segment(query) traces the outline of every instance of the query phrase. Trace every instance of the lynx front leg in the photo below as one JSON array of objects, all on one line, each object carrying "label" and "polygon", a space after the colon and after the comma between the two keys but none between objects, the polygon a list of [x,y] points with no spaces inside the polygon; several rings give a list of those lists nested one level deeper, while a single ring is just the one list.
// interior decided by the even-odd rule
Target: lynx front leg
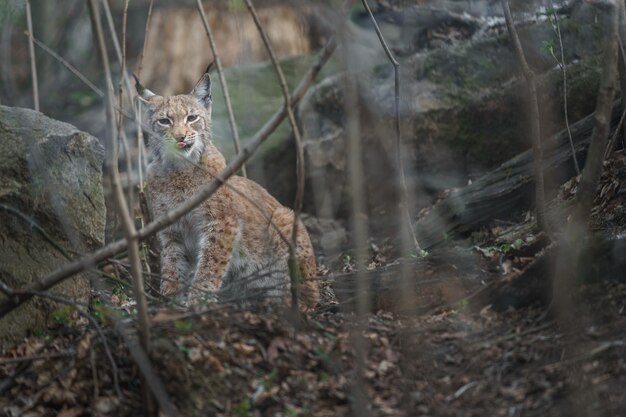
[{"label": "lynx front leg", "polygon": [[220,288],[225,271],[233,251],[233,245],[236,235],[236,230],[234,221],[226,220],[223,223],[211,225],[203,228],[198,263],[191,285],[189,296],[189,300],[190,304],[197,304],[202,301],[217,301],[217,292]]},{"label": "lynx front leg", "polygon": [[174,233],[169,231],[165,231],[159,234],[159,238],[161,245],[161,253],[160,257],[161,269],[160,293],[165,296],[172,297],[177,296],[181,288],[180,282],[185,280],[189,273],[190,265],[185,253],[184,247],[180,241],[176,239]]}]

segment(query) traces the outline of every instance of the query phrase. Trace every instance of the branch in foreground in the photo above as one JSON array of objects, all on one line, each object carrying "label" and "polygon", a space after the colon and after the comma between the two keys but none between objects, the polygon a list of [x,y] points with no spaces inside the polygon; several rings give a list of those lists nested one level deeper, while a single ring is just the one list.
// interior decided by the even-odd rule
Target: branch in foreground
[{"label": "branch in foreground", "polygon": [[[227,84],[225,79],[221,62],[215,42],[206,14],[202,5],[201,0],[196,0],[196,4],[209,41],[210,46],[216,66],[221,87],[228,116],[229,123],[232,133],[234,146],[236,153],[240,153],[240,140],[234,114],[231,102]],[[245,163],[242,167],[242,175],[247,178]]]},{"label": "branch in foreground", "polygon": [[261,23],[257,13],[253,5],[251,0],[245,0],[247,6],[257,28],[277,74],[284,100],[284,107],[287,111],[288,119],[293,132],[296,151],[297,161],[296,175],[297,177],[297,188],[294,206],[294,216],[292,228],[291,243],[289,246],[289,270],[291,282],[292,309],[295,315],[298,311],[298,288],[300,279],[300,275],[296,257],[297,233],[299,224],[300,214],[302,207],[305,182],[304,162],[303,147],[300,132],[293,111],[287,83],[284,74],[273,49],[269,38]]},{"label": "branch in foreground", "polygon": [[147,311],[147,305],[144,290],[143,277],[139,254],[139,244],[134,223],[130,216],[129,208],[121,187],[118,166],[118,142],[114,117],[113,86],[108,59],[108,55],[100,19],[99,10],[96,0],[89,0],[89,9],[96,46],[100,55],[100,59],[105,76],[106,131],[107,142],[107,164],[109,168],[113,193],[120,216],[129,251],[129,258],[133,280],[134,295],[137,302],[139,332],[141,343],[144,349],[149,351],[150,327]]},{"label": "branch in foreground", "polygon": [[563,101],[564,120],[569,137],[573,160],[577,175],[580,175],[580,169],[575,151],[570,127],[568,111],[567,75],[566,64],[564,53],[563,41],[560,28],[559,17],[552,0],[550,0],[550,6],[552,10],[552,17],[554,20],[553,27],[559,42],[560,56],[560,60],[552,53],[553,56],[560,67],[563,75],[563,95],[564,103]]},{"label": "branch in foreground", "polygon": [[161,379],[155,370],[147,354],[135,340],[133,340],[121,320],[115,320],[115,326],[116,330],[122,337],[133,359],[139,368],[144,378],[144,383],[147,384],[159,406],[159,416],[176,417],[181,415],[172,401]]},{"label": "branch in foreground", "polygon": [[595,125],[592,139],[577,196],[578,204],[573,221],[577,221],[587,224],[600,176],[609,133],[610,117],[614,92],[618,60],[617,62],[618,51],[617,42],[618,38],[617,17],[609,13],[617,15],[614,10],[617,6],[613,5],[607,13],[607,33],[605,39],[606,44],[604,54],[604,67],[594,115]]},{"label": "branch in foreground", "polygon": [[615,1],[607,1],[597,6],[601,13],[604,33],[604,66],[599,89],[594,117],[594,129],[590,146],[576,197],[577,203],[562,239],[564,244],[559,250],[556,269],[553,282],[553,303],[558,312],[563,318],[573,311],[572,290],[577,277],[583,267],[581,258],[585,251],[584,242],[588,232],[588,226],[590,215],[602,168],[609,133],[612,104],[614,93],[618,62],[618,7]]},{"label": "branch in foreground", "polygon": [[95,329],[102,341],[106,356],[110,363],[114,388],[118,397],[121,397],[122,395],[119,385],[119,374],[117,365],[114,359],[109,345],[103,330],[96,319],[90,314],[82,308],[86,308],[88,307],[79,303],[56,294],[44,292],[35,292],[30,295],[52,300],[56,302],[74,307],[78,314],[87,320]]},{"label": "branch in foreground", "polygon": [[400,65],[393,55],[384,38],[376,20],[367,1],[368,0],[362,0],[363,5],[367,11],[379,40],[389,60],[392,64],[394,68],[394,110],[395,114],[394,125],[396,140],[396,162],[398,167],[401,190],[400,196],[401,200],[401,215],[404,219],[406,224],[403,231],[408,233],[417,254],[423,255],[427,254],[421,248],[417,239],[409,210],[408,188],[406,182],[403,159],[401,152],[400,112],[400,88],[399,69]]},{"label": "branch in foreground", "polygon": [[[180,206],[137,231],[137,238],[141,241],[170,225],[195,208],[208,198],[253,155],[256,150],[284,120],[287,114],[285,106],[278,110],[254,136],[248,146],[244,147],[240,152],[215,179],[205,186],[195,195]],[[118,240],[74,262],[68,264],[50,273],[24,290],[27,293],[46,290],[79,272],[92,268],[98,263],[126,249],[128,245],[126,240]],[[296,105],[311,85],[313,81],[336,48],[336,40],[332,36],[322,50],[315,62],[304,76],[295,90],[291,98],[292,105]],[[29,294],[19,295],[15,300],[5,300],[0,303],[0,318],[33,297]]]},{"label": "branch in foreground", "polygon": [[548,232],[548,227],[545,215],[545,188],[543,170],[543,150],[540,137],[540,120],[539,113],[538,98],[534,73],[527,63],[521,43],[515,27],[509,5],[508,0],[501,0],[501,3],[511,43],[518,60],[521,71],[525,79],[529,96],[528,99],[528,114],[530,125],[532,147],[535,161],[534,165],[535,169],[535,198],[537,223],[541,230]]},{"label": "branch in foreground", "polygon": [[154,0],[150,0],[148,8],[146,24],[144,30],[144,39],[142,48],[136,73],[137,76],[140,77],[143,63],[143,60],[148,42],[148,38],[151,20],[153,7],[154,3]]},{"label": "branch in foreground", "polygon": [[34,109],[38,111],[40,110],[39,101],[38,82],[34,47],[33,38],[33,31],[31,11],[30,0],[26,0],[25,4],[26,12],[27,24],[27,28],[28,32],[26,34],[29,40],[29,53],[30,59],[31,71],[33,94]]}]

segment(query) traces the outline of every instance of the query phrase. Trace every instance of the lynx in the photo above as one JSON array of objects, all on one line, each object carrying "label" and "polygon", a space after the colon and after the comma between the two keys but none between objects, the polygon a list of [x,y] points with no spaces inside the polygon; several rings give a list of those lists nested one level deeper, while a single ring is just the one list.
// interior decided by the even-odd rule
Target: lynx
[{"label": "lynx", "polygon": [[[233,176],[205,202],[159,234],[161,250],[161,276],[160,291],[163,295],[174,297],[184,304],[195,305],[207,300],[224,302],[266,299],[285,300],[290,288],[288,265],[289,249],[282,236],[291,239],[294,214],[290,209],[284,207],[261,186],[243,177]],[[147,173],[149,199],[155,216],[161,216],[187,200],[212,179],[226,166],[225,159],[212,142],[211,125],[211,82],[208,72],[203,75],[190,94],[162,97],[145,88],[136,79],[136,87],[147,116],[150,137],[148,145],[152,156]],[[308,279],[316,273],[316,261],[309,236],[303,224],[299,223],[297,234],[296,257],[302,283],[300,308],[304,310],[311,308],[319,301],[318,282]]]}]

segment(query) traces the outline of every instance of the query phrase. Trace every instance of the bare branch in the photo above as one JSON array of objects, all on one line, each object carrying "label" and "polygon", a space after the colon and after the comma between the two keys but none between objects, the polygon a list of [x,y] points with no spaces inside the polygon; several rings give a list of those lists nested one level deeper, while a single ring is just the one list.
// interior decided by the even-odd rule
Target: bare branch
[{"label": "bare branch", "polygon": [[400,209],[404,218],[406,224],[403,230],[408,233],[417,254],[425,255],[420,246],[416,237],[409,209],[408,186],[407,188],[404,166],[404,158],[402,157],[401,146],[400,115],[400,86],[399,69],[400,65],[393,55],[385,40],[368,3],[367,0],[362,0],[363,5],[367,11],[370,18],[374,26],[376,33],[383,48],[389,60],[392,64],[394,68],[394,92],[395,98],[394,105],[395,117],[394,124],[396,140],[396,163],[398,167],[401,190],[401,205]]},{"label": "bare branch", "polygon": [[[626,7],[623,2],[618,2],[618,9],[619,14],[618,19],[618,42],[619,52],[618,65],[620,89],[621,95],[622,107],[626,109],[626,54],[624,44],[626,41]],[[626,127],[620,126],[619,130],[621,130],[624,146],[626,147]],[[616,137],[614,137],[610,143],[609,150],[607,147],[607,156],[613,147]]]},{"label": "bare branch", "polygon": [[36,354],[18,357],[0,358],[0,365],[24,362],[30,362],[40,360],[48,360],[61,357],[68,357],[76,355],[76,353],[73,349],[56,352],[53,352],[41,354]]},{"label": "bare branch", "polygon": [[560,61],[555,58],[561,69],[563,76],[563,94],[564,102],[563,106],[566,129],[569,137],[571,152],[577,175],[581,173],[576,154],[573,142],[573,139],[570,127],[568,112],[567,75],[566,64],[564,54],[564,50],[558,14],[552,1],[550,0],[550,4],[553,13],[552,17],[554,20],[554,29],[559,42],[560,56]]},{"label": "bare branch", "polygon": [[297,237],[301,208],[302,208],[305,182],[304,159],[302,140],[292,108],[291,100],[287,83],[282,70],[267,34],[262,25],[251,0],[245,0],[248,9],[261,36],[263,42],[272,62],[279,80],[280,85],[284,100],[284,105],[287,111],[288,119],[293,132],[296,151],[297,161],[296,175],[297,177],[297,186],[296,195],[294,203],[294,216],[292,229],[291,244],[289,247],[289,269],[291,281],[292,308],[294,312],[298,312],[298,291],[300,276],[300,272],[297,263],[296,255]]},{"label": "bare branch", "polygon": [[366,368],[365,358],[366,352],[364,337],[362,333],[365,329],[366,314],[371,311],[370,295],[371,287],[364,276],[364,269],[367,264],[367,226],[365,218],[364,175],[362,160],[363,153],[361,143],[361,135],[359,123],[358,93],[356,80],[349,76],[346,81],[346,89],[344,106],[347,117],[346,129],[347,133],[348,165],[348,180],[351,197],[351,229],[357,267],[357,283],[356,308],[358,323],[357,329],[350,331],[350,338],[355,351],[356,369],[355,382],[352,389],[354,397],[355,415],[367,417],[371,415],[368,408],[369,401],[365,391],[362,374]]},{"label": "bare branch", "polygon": [[[109,0],[101,0],[106,19],[113,44],[120,67],[120,71],[121,77],[119,81],[118,92],[118,99],[119,113],[117,117],[117,138],[121,138],[121,142],[124,150],[127,173],[132,173],[132,160],[130,157],[130,148],[123,127],[123,115],[121,109],[123,109],[123,85],[125,82],[129,101],[133,102],[132,90],[132,85],[125,68],[125,36],[124,39],[124,45],[120,48],[120,43],[118,39],[111,11],[109,5]],[[133,189],[130,174],[127,178],[126,186],[128,190],[127,202],[129,207],[134,207]],[[125,24],[126,14],[123,17],[123,31],[126,31]],[[126,0],[125,13],[128,3],[129,0]]]},{"label": "bare branch", "polygon": [[608,158],[612,151],[618,135],[619,135],[621,131],[623,133],[622,129],[624,125],[624,121],[626,117],[626,110],[624,110],[621,116],[617,126],[614,132],[612,137],[610,139],[605,150],[604,159]]},{"label": "bare branch", "polygon": [[126,49],[127,31],[126,33],[127,27],[127,23],[128,9],[130,0],[125,0],[124,3],[122,23],[122,64],[121,73],[125,75],[126,69]]},{"label": "bare branch", "polygon": [[[170,225],[195,208],[212,195],[226,179],[233,175],[254,153],[257,149],[281,123],[288,113],[283,105],[266,123],[255,135],[250,142],[226,167],[217,178],[205,186],[196,194],[183,204],[161,217],[156,219],[137,232],[137,239],[143,240]],[[92,268],[96,264],[128,248],[128,242],[124,239],[113,242],[102,248],[74,262],[65,265],[42,278],[30,286],[16,299],[3,301],[0,305],[0,317],[2,317],[32,297],[28,292],[45,290],[61,282],[65,279],[84,270]],[[311,67],[303,77],[291,97],[291,105],[296,105],[308,89],[323,66],[328,60],[336,48],[336,42],[333,36],[326,44]]]},{"label": "bare branch", "polygon": [[[231,102],[226,80],[224,76],[223,69],[215,41],[205,12],[200,0],[195,1],[205,29],[216,66],[221,87],[228,115],[228,119],[233,138],[233,141],[236,153],[240,153],[240,139]],[[242,175],[247,178],[245,163],[242,167]]]},{"label": "bare branch", "polygon": [[141,342],[144,349],[149,350],[149,324],[146,301],[144,293],[143,276],[141,268],[137,233],[129,213],[129,209],[121,187],[118,168],[118,147],[114,116],[113,87],[105,42],[100,20],[98,5],[95,0],[89,0],[89,10],[96,44],[105,76],[105,94],[107,123],[106,127],[107,145],[107,163],[110,173],[113,192],[122,222],[123,229],[128,243],[129,255],[134,286],[134,294],[137,302],[139,330]]},{"label": "bare branch", "polygon": [[588,153],[580,184],[576,195],[577,203],[562,239],[563,243],[558,254],[556,269],[552,286],[553,298],[551,307],[555,306],[560,317],[567,317],[573,310],[571,296],[585,246],[591,210],[596,192],[602,168],[609,132],[613,99],[617,72],[618,46],[618,13],[616,2],[608,0],[598,6],[602,20],[602,26],[604,31],[603,72],[601,78],[594,117],[594,128]]},{"label": "bare branch", "polygon": [[143,379],[150,389],[159,405],[159,415],[170,417],[180,416],[180,412],[172,401],[161,379],[155,370],[145,350],[133,340],[124,326],[121,320],[115,320],[116,329],[123,339],[133,359],[139,368],[144,378]]},{"label": "bare branch", "polygon": [[527,63],[523,49],[514,24],[509,5],[508,0],[501,0],[501,3],[505,18],[507,28],[513,49],[517,57],[521,71],[526,80],[526,84],[528,91],[528,115],[530,124],[532,148],[534,157],[536,212],[538,226],[547,233],[549,230],[545,215],[545,188],[543,172],[543,152],[540,135],[540,121],[538,101],[535,78],[534,73]]},{"label": "bare branch", "polygon": [[33,36],[32,35],[33,42],[39,47],[58,61],[63,65],[73,74],[88,87],[98,95],[101,97],[104,97],[104,92],[96,86],[88,79],[75,67],[43,43]]},{"label": "bare branch", "polygon": [[31,11],[30,0],[25,0],[26,12],[27,26],[27,30],[26,34],[29,39],[29,53],[31,69],[34,108],[36,111],[40,111],[37,72],[35,54],[33,40],[33,31]]},{"label": "bare branch", "polygon": [[[122,84],[125,83],[129,101],[133,103],[133,90],[134,92],[133,84],[126,70],[125,59],[125,37],[124,40],[124,45],[120,47],[120,44],[109,5],[109,0],[101,0],[107,24],[117,59],[120,66],[120,76],[121,76],[119,84],[120,92],[120,100],[121,100]],[[124,21],[122,25],[126,25]],[[125,31],[125,27],[123,27],[123,31]],[[122,18],[125,19],[126,15]],[[121,101],[120,102],[120,109],[121,107]]]},{"label": "bare branch", "polygon": [[[605,41],[604,60],[604,67],[594,115],[595,125],[590,146],[577,195],[578,204],[573,221],[578,221],[587,224],[602,167],[609,131],[609,124],[616,78],[618,49],[617,44],[617,15],[607,19],[609,24],[607,37]],[[616,7],[613,2],[612,12]]]},{"label": "bare branch", "polygon": [[150,0],[148,8],[147,18],[145,27],[144,32],[144,40],[140,56],[136,73],[137,77],[140,77],[142,68],[143,60],[147,45],[150,26],[154,1],[155,0]]},{"label": "bare branch", "polygon": [[[33,38],[34,43],[47,53],[57,60],[69,70],[73,74],[82,81],[82,82],[99,96],[103,98],[105,97],[105,93],[100,89],[96,86],[88,79],[75,67],[44,44],[36,38]],[[114,103],[113,105],[115,110],[116,110],[122,114],[128,119],[133,121],[137,121],[137,118],[133,115],[127,112]],[[150,130],[149,126],[142,125],[146,130]]]}]

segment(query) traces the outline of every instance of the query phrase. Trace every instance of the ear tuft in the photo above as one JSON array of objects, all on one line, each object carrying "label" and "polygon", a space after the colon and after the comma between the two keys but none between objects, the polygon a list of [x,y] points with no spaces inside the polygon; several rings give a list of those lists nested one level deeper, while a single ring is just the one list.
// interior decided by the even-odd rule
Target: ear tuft
[{"label": "ear tuft", "polygon": [[137,76],[134,73],[132,74],[135,80],[135,87],[140,98],[144,100],[148,100],[152,97],[157,96],[153,92],[144,87],[140,82]]},{"label": "ear tuft", "polygon": [[[207,108],[211,105],[212,100],[211,91],[211,83],[210,78],[208,70],[201,78],[198,82],[193,89],[190,94],[195,98],[203,105]],[[206,69],[209,70],[210,66]]]}]

